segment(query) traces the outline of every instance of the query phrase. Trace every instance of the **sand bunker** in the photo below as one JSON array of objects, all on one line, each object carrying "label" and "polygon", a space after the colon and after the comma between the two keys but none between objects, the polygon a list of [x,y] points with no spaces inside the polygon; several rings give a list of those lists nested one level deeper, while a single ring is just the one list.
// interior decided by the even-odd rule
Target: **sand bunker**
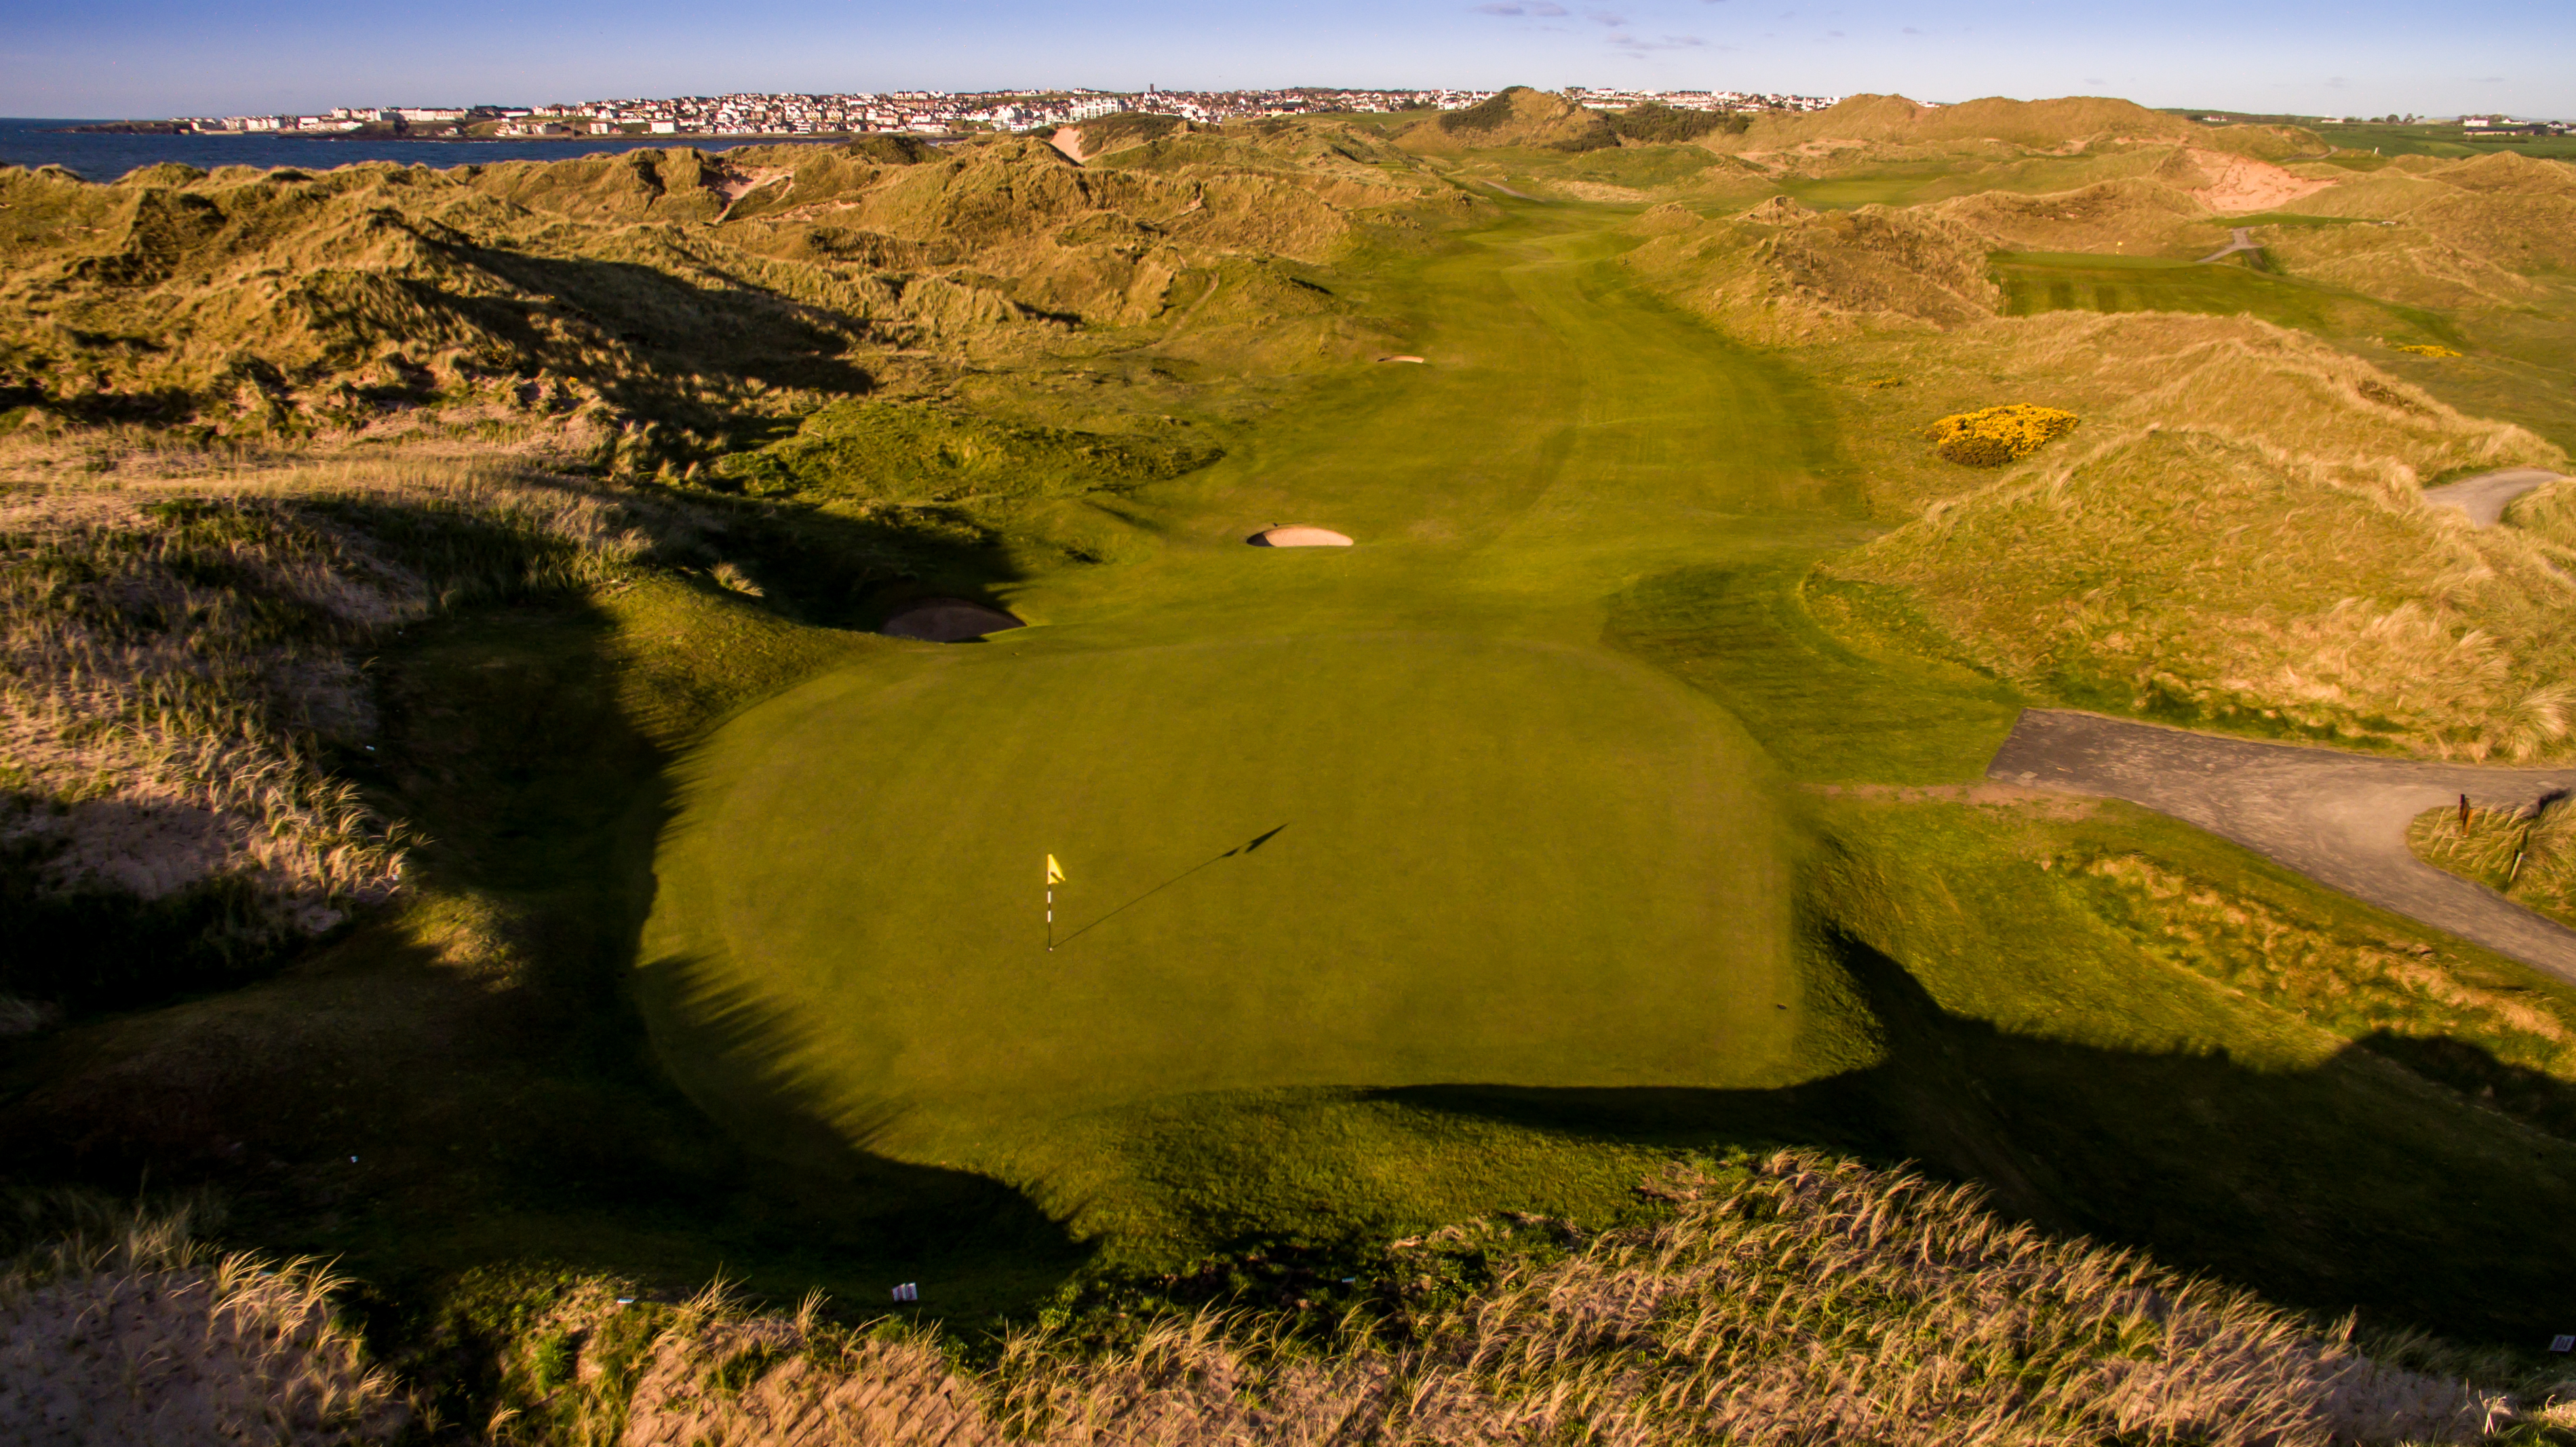
[{"label": "sand bunker", "polygon": [[2240,214],[2270,210],[2330,187],[2333,181],[2308,179],[2269,163],[2242,157],[2194,149],[2185,153],[2207,178],[2206,185],[2189,193],[2209,209],[2222,214]]},{"label": "sand bunker", "polygon": [[1353,540],[1347,536],[1330,530],[1309,526],[1296,525],[1271,528],[1245,539],[1248,544],[1260,547],[1347,547],[1353,545]]},{"label": "sand bunker", "polygon": [[1382,363],[1401,363],[1426,364],[1426,359],[1420,356],[1412,355],[1392,355],[1379,357],[1378,361]]},{"label": "sand bunker", "polygon": [[879,631],[885,635],[933,642],[959,642],[1025,626],[1024,621],[1007,612],[961,598],[929,598],[907,605],[888,618]]}]

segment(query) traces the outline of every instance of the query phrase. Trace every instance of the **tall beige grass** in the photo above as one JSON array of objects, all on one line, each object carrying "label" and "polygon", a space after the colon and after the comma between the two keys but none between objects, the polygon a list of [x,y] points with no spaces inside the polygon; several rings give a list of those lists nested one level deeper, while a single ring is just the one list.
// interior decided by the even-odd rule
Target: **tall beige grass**
[{"label": "tall beige grass", "polygon": [[662,549],[688,548],[698,537],[696,520],[681,508],[496,465],[348,464],[148,482],[49,483],[0,492],[0,757],[20,806],[0,817],[0,830],[58,846],[51,870],[60,885],[103,885],[155,897],[222,874],[251,878],[284,929],[320,927],[399,888],[410,836],[331,772],[329,752],[362,744],[373,728],[372,700],[359,663],[362,649],[442,610],[490,596],[598,585]]},{"label": "tall beige grass", "polygon": [[[1674,1204],[1669,1220],[1600,1236],[1565,1259],[1518,1264],[1464,1302],[1382,1320],[1354,1316],[1320,1340],[1275,1316],[1210,1312],[1150,1321],[1108,1350],[1045,1327],[1011,1336],[989,1370],[966,1371],[914,1332],[831,1333],[801,1319],[751,1318],[695,1305],[636,1358],[616,1411],[580,1414],[587,1440],[678,1446],[696,1442],[1355,1444],[1514,1443],[2246,1444],[2470,1442],[2545,1407],[2365,1353],[2342,1327],[2322,1330],[2231,1289],[2180,1276],[2133,1253],[2047,1236],[1992,1216],[1974,1189],[1787,1151],[1737,1169],[1677,1169],[1651,1187]],[[584,1367],[560,1375],[605,1402],[609,1372]]]},{"label": "tall beige grass", "polygon": [[2435,866],[2483,883],[2534,909],[2576,927],[2576,798],[2560,796],[2530,806],[2472,807],[2464,830],[2458,810],[2446,807],[2421,814],[2410,824],[2409,841],[2416,855]]},{"label": "tall beige grass", "polygon": [[342,1283],[313,1263],[214,1253],[190,1238],[185,1216],[131,1218],[103,1232],[58,1242],[0,1266],[0,1436],[27,1447],[117,1447],[189,1443],[301,1447],[387,1440],[410,1415],[390,1377],[368,1364],[359,1337],[335,1317],[329,1297]]}]

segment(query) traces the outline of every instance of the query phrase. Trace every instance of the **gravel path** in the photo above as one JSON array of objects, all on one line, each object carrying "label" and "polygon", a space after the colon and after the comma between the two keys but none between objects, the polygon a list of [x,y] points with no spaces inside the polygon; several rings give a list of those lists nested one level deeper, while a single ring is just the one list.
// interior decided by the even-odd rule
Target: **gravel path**
[{"label": "gravel path", "polygon": [[2497,525],[2505,508],[2515,499],[2547,483],[2558,481],[2560,475],[2544,469],[2521,467],[2481,474],[2424,490],[2424,498],[2429,505],[2459,509],[2477,526]]},{"label": "gravel path", "polygon": [[2481,807],[2526,805],[2553,791],[2576,788],[2576,769],[2514,769],[2362,757],[2321,748],[2265,744],[2067,711],[2025,710],[1986,773],[1998,782],[2127,800],[2209,830],[2359,899],[2442,929],[2570,980],[2576,980],[2576,934],[2480,886],[2421,863],[2405,844],[2406,827],[2417,814],[2467,795]]},{"label": "gravel path", "polygon": [[2230,245],[2200,260],[2200,264],[2212,264],[2236,253],[2261,250],[2260,246],[2251,240],[2251,228],[2232,228],[2232,240]]}]

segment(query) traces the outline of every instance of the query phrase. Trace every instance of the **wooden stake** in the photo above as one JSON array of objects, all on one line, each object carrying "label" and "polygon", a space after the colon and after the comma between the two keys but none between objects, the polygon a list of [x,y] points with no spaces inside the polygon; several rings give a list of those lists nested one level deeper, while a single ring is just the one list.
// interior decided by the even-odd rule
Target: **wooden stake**
[{"label": "wooden stake", "polygon": [[2469,796],[2464,793],[2460,795],[2459,814],[2459,824],[2462,837],[2467,837],[2470,831],[2471,808]]}]

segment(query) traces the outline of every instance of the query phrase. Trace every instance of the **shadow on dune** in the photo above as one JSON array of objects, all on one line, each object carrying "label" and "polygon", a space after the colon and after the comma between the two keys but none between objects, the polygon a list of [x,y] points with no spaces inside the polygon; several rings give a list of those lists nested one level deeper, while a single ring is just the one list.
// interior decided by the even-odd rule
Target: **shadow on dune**
[{"label": "shadow on dune", "polygon": [[[1944,1010],[1898,962],[1858,941],[1838,939],[1834,950],[1881,1024],[1887,1058],[1877,1066],[1778,1091],[1582,1090],[1428,1087],[1381,1093],[1413,1104],[1549,1130],[1685,1149],[1725,1144],[1816,1145],[1983,1184],[2001,1209],[2041,1227],[2146,1248],[2166,1263],[2245,1284],[2284,1304],[2529,1346],[2564,1328],[2565,1302],[2576,1289],[2576,1259],[2558,1247],[2559,1226],[2576,1208],[2576,1153],[2514,1121],[2455,1097],[2425,1079],[2471,1081],[2515,1074],[2472,1044],[2373,1036],[2302,1072],[2248,1070],[2222,1053],[2131,1053],[2010,1033]],[[2521,1081],[2522,1090],[2565,1104],[2565,1083]]]},{"label": "shadow on dune", "polygon": [[[1061,1228],[1010,1190],[971,1173],[885,1161],[807,1133],[791,1151],[738,1140],[675,1087],[649,1049],[635,1001],[637,938],[651,901],[653,844],[670,811],[670,756],[621,701],[630,642],[605,612],[573,596],[529,596],[414,627],[379,655],[379,750],[346,766],[384,808],[428,837],[412,856],[415,899],[263,979],[191,1000],[132,990],[52,1035],[0,1042],[0,1189],[90,1188],[124,1200],[180,1194],[212,1204],[199,1221],[230,1243],[338,1259],[350,1274],[393,1289],[504,1262],[592,1268],[684,1292],[716,1272],[790,1298],[811,1283],[864,1307],[895,1281],[922,1280],[925,1313],[997,1311],[1044,1294],[1082,1259]],[[781,587],[769,601],[816,620],[846,618],[873,605],[864,586],[877,538],[823,522],[754,558]],[[979,580],[1003,575],[998,557],[894,555],[886,563]]]}]

